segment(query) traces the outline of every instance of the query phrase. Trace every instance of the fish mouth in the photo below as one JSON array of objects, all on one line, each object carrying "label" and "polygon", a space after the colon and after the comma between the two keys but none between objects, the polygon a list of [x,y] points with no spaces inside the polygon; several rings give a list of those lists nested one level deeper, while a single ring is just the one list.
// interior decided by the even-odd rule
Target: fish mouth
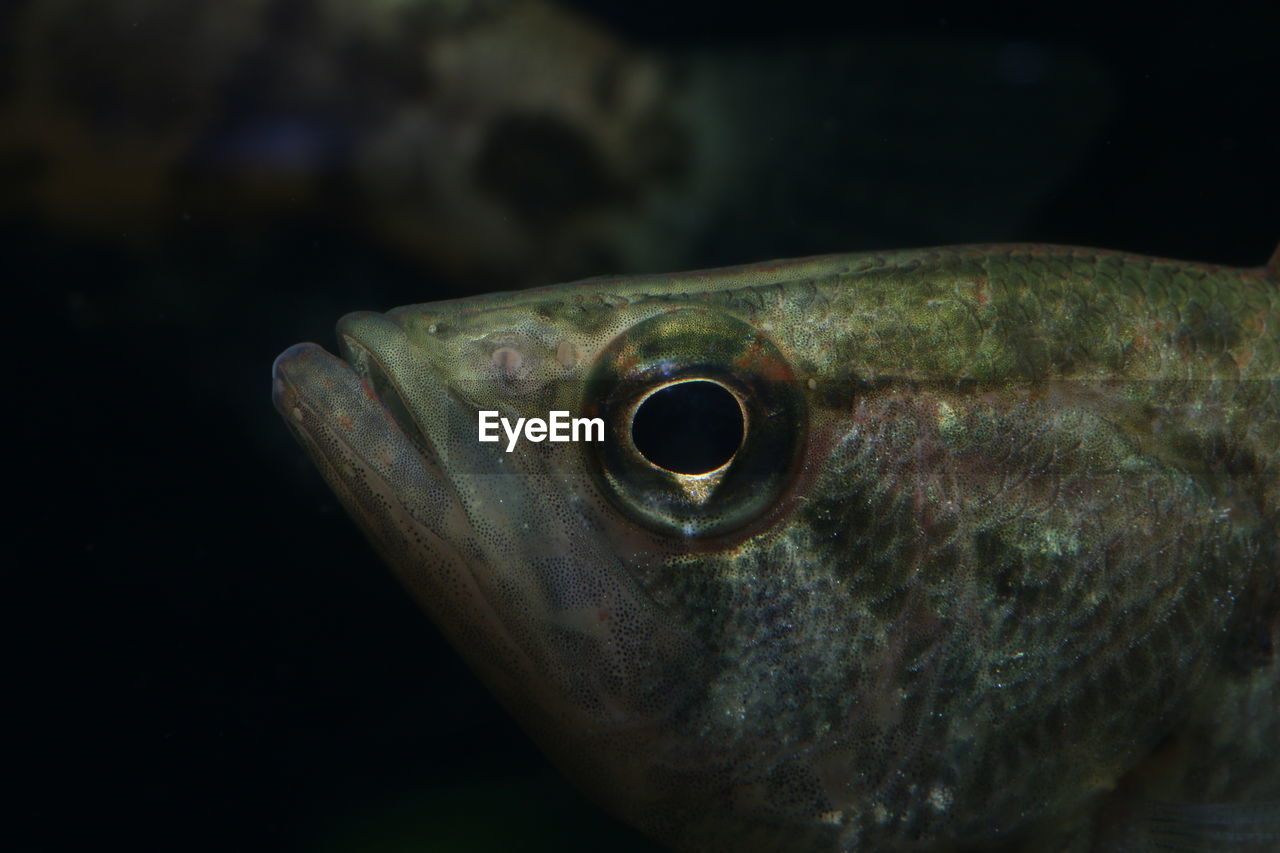
[{"label": "fish mouth", "polygon": [[[334,356],[316,343],[298,343],[279,355],[273,365],[273,404],[315,460],[366,456],[372,447],[406,457],[404,443],[408,444],[423,464],[423,471],[443,483],[445,479],[438,466],[439,456],[409,405],[394,370],[389,368],[387,354],[393,352],[396,344],[404,344],[402,331],[379,314],[361,312],[345,316],[338,324],[339,356]],[[432,385],[443,386],[438,380]]]},{"label": "fish mouth", "polygon": [[339,328],[340,349],[348,358],[339,358],[315,343],[300,343],[285,350],[273,364],[273,403],[353,519],[402,582],[471,665],[483,675],[491,672],[493,659],[506,659],[519,671],[532,670],[534,663],[511,635],[507,622],[494,607],[486,576],[456,546],[470,536],[473,527],[431,441],[410,408],[408,389],[394,379],[394,365],[376,335],[357,337],[365,328],[389,334],[380,315],[345,318]]}]

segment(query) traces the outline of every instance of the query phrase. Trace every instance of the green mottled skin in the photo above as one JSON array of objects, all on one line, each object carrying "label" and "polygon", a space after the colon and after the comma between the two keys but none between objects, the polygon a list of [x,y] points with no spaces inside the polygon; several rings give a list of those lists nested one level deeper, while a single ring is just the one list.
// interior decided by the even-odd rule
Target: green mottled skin
[{"label": "green mottled skin", "polygon": [[[678,275],[609,279],[347,317],[339,326],[346,365],[311,344],[290,349],[276,364],[276,404],[347,506],[452,641],[554,760],[607,808],[676,848],[694,850],[1121,850],[1135,805],[1152,799],[1199,802],[1280,798],[1280,666],[1277,662],[1280,489],[1280,285],[1273,267],[1245,270],[1051,246],[989,246],[827,257]],[[693,324],[671,362],[714,362],[720,352],[699,352],[698,317],[744,322],[782,355],[786,385],[802,404],[797,459],[763,514],[736,519],[744,495],[718,490],[707,500],[734,525],[716,537],[686,538],[645,525],[601,477],[599,458],[583,445],[524,444],[512,455],[474,440],[477,407],[526,416],[590,406],[587,379],[612,352],[643,352],[643,320],[683,308]],[[747,357],[724,368],[751,371]]]}]

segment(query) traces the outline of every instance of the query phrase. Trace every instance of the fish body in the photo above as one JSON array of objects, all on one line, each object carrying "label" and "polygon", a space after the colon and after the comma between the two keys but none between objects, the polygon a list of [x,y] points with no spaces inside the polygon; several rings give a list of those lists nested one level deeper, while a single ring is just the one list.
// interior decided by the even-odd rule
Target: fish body
[{"label": "fish body", "polygon": [[[673,848],[691,850],[1135,850],[1147,803],[1280,800],[1280,615],[1280,264],[1242,270],[1069,247],[1012,245],[828,256],[673,275],[605,279],[347,316],[339,324],[341,360],[310,343],[290,348],[275,362],[274,403],[359,525],[471,666],[560,768],[606,808]],[[692,467],[643,448],[638,424],[653,401],[677,385],[733,399],[741,427],[737,449]],[[564,411],[605,422],[604,442],[478,442],[479,411],[517,421]],[[715,425],[676,412],[676,451]]]}]

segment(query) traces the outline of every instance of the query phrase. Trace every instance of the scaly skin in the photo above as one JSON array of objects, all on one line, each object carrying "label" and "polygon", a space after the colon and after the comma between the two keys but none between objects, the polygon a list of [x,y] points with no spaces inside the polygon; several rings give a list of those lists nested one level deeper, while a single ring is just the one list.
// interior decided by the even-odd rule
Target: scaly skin
[{"label": "scaly skin", "polygon": [[[309,343],[289,349],[275,364],[275,403],[355,519],[490,688],[564,771],[613,812],[679,850],[1111,850],[1135,804],[1151,798],[1202,801],[1280,797],[1280,769],[1267,745],[1280,742],[1277,592],[1280,438],[1280,283],[1272,267],[1245,270],[1051,246],[986,246],[826,257],[667,276],[608,279],[346,317],[339,325],[344,363]],[[746,440],[721,480],[696,493],[627,449],[625,402],[669,375],[711,378],[736,391],[747,414]],[[513,452],[476,441],[476,409],[532,418],[558,408],[606,417],[613,447],[524,442]]]}]

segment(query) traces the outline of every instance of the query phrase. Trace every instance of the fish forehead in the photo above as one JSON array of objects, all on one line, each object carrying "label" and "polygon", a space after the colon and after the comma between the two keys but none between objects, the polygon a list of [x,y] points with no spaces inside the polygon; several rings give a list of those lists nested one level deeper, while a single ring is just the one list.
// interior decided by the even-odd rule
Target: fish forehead
[{"label": "fish forehead", "polygon": [[953,270],[998,270],[1001,263],[1021,264],[1034,274],[1045,276],[1062,276],[1096,267],[1101,278],[1109,271],[1125,265],[1148,269],[1156,267],[1202,275],[1216,272],[1265,274],[1262,269],[1246,270],[1205,263],[1152,257],[1125,252],[1076,246],[1028,243],[1024,244],[975,244],[886,251],[827,254],[801,258],[772,260],[673,273],[603,276],[513,291],[502,291],[409,306],[423,309],[447,306],[461,314],[484,310],[495,304],[511,306],[539,302],[551,297],[592,298],[597,294],[582,292],[615,293],[621,296],[640,294],[666,295],[670,294],[693,295],[755,286],[822,279],[837,274],[858,274],[872,271]]},{"label": "fish forehead", "polygon": [[[1276,288],[1263,273],[1066,247],[995,246],[831,256],[665,276],[604,279],[473,299],[408,306],[364,322],[385,332],[399,362],[393,380],[413,383],[412,351],[468,406],[494,401],[530,414],[551,399],[583,400],[583,376],[620,338],[662,316],[728,316],[775,342],[809,411],[798,472],[761,523],[708,542],[680,541],[636,529],[625,505],[608,505],[584,471],[591,461],[573,449],[529,448],[499,487],[478,470],[446,465],[465,524],[454,528],[451,554],[502,595],[525,594],[517,613],[548,609],[553,630],[585,644],[580,658],[605,660],[605,718],[588,709],[588,735],[555,692],[594,678],[535,622],[493,616],[506,644],[524,636],[532,660],[557,660],[540,680],[487,672],[487,680],[554,758],[613,809],[656,836],[685,849],[769,848],[787,839],[814,849],[893,849],[914,837],[935,845],[1002,834],[1097,798],[1194,708],[1217,674],[1260,571],[1276,553]],[[421,421],[426,438],[446,461],[478,451]],[[515,383],[491,378],[514,364],[530,372]],[[605,617],[641,626],[617,633]],[[574,592],[584,581],[607,594]],[[472,630],[454,642],[481,643]]]},{"label": "fish forehead", "polygon": [[599,278],[529,290],[405,306],[388,313],[425,336],[443,330],[477,336],[506,329],[524,329],[553,344],[567,339],[586,349],[575,354],[585,362],[621,330],[648,316],[683,304],[730,312],[746,319],[777,341],[811,378],[898,376],[943,379],[1025,379],[1090,374],[1144,378],[1271,377],[1280,363],[1280,346],[1274,331],[1278,297],[1262,269],[1239,269],[1070,246],[1008,244],[820,256],[674,274]]}]

